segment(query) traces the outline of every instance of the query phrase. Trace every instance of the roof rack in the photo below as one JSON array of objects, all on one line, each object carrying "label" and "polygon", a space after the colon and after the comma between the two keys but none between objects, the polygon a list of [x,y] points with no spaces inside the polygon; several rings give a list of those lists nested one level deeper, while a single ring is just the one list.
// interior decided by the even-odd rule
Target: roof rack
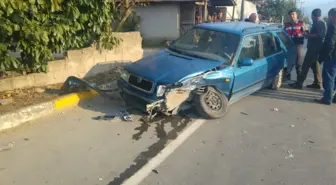
[{"label": "roof rack", "polygon": [[275,28],[282,28],[282,24],[272,23],[271,24],[263,26],[257,26],[246,28],[243,29],[242,32],[249,31],[247,30],[259,29],[263,30],[265,29],[274,27]]}]

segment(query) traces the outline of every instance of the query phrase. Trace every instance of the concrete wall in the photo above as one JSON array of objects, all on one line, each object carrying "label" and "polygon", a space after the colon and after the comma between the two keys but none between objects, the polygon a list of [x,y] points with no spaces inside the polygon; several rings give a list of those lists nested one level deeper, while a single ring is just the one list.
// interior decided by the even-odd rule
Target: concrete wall
[{"label": "concrete wall", "polygon": [[[245,1],[245,2],[244,19],[250,17],[248,16],[252,13],[257,13],[257,9],[255,4],[251,2],[247,1]],[[234,18],[235,19],[240,19],[241,15],[241,4],[242,0],[237,0],[237,6],[235,7]],[[233,7],[234,6],[227,6],[227,19],[230,19],[232,17]]]},{"label": "concrete wall", "polygon": [[180,35],[184,34],[184,33],[195,25],[195,18],[196,6],[194,2],[190,2],[192,3],[181,3],[180,6]]},{"label": "concrete wall", "polygon": [[153,43],[157,42],[161,42],[165,40],[173,40],[179,37],[180,33],[180,4],[168,4],[151,4],[147,6],[141,7],[137,7],[136,10],[137,13],[140,17],[140,31],[144,41]]},{"label": "concrete wall", "polygon": [[122,65],[128,62],[136,61],[142,58],[143,54],[142,43],[142,39],[139,32],[130,32],[126,33],[115,33],[115,36],[121,38],[122,40],[119,46],[112,50],[105,50],[101,52],[94,47],[85,48],[77,50],[72,50],[67,52],[67,55],[64,60],[49,61],[48,66],[48,73],[39,73],[0,80],[0,91],[9,90],[20,88],[35,86],[40,86],[64,82],[68,76],[76,76],[81,78],[95,75],[112,69],[118,65]]}]

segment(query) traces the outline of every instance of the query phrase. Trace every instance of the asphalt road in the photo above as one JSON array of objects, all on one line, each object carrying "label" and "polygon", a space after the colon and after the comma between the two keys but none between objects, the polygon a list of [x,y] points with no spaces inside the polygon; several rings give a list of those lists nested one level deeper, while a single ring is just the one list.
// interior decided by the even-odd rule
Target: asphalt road
[{"label": "asphalt road", "polygon": [[[117,114],[121,108],[125,108],[121,103],[100,98],[81,103],[78,107],[37,120],[18,128],[0,134],[0,147],[14,142],[14,147],[10,150],[0,151],[0,185],[39,185],[44,184],[61,185],[115,185],[124,183],[129,184],[154,185],[158,184],[171,185],[202,185],[206,184],[213,185],[274,185],[336,185],[336,105],[326,106],[313,103],[313,99],[319,96],[321,92],[306,90],[295,90],[284,88],[279,91],[263,90],[233,104],[227,116],[219,120],[203,121],[190,114],[186,117],[158,117],[153,123],[144,123],[140,121],[142,114],[132,111],[134,122],[125,122],[118,120],[94,120],[93,117],[108,114]],[[132,183],[126,179],[131,179],[138,183]],[[308,83],[313,79],[309,78]]]}]

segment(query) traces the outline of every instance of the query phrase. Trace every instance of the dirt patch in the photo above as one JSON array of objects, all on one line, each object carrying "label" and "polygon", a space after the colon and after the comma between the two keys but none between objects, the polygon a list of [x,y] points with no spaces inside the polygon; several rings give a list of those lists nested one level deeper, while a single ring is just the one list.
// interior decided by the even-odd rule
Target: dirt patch
[{"label": "dirt patch", "polygon": [[55,85],[50,85],[42,87],[33,87],[21,89],[17,89],[13,90],[0,92],[0,99],[3,100],[9,101],[9,103],[4,105],[0,105],[0,114],[3,114],[9,112],[28,106],[48,101],[52,100],[56,98],[60,95],[61,91],[62,84],[53,84]]},{"label": "dirt patch", "polygon": [[[0,114],[2,114],[16,110],[24,107],[41,103],[55,99],[60,96],[63,83],[59,84],[55,84],[41,87],[33,87],[0,92]],[[114,69],[103,73],[101,73],[95,76],[84,79],[90,83],[94,83],[97,85],[113,82],[119,78],[123,68],[122,67],[118,67]]]},{"label": "dirt patch", "polygon": [[96,75],[96,76],[85,78],[85,80],[91,83],[94,83],[98,85],[109,83],[113,82],[111,81],[116,81],[120,76],[123,70],[123,67],[116,67],[115,69],[102,73]]},{"label": "dirt patch", "polygon": [[25,75],[23,74],[18,72],[12,71],[9,71],[5,72],[0,72],[0,80],[3,79],[16,77]]}]

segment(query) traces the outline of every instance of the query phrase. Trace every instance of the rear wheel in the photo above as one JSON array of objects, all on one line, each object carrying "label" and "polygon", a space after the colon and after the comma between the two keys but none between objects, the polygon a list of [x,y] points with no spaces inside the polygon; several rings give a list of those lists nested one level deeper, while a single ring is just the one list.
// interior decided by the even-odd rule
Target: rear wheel
[{"label": "rear wheel", "polygon": [[284,75],[284,71],[282,68],[277,75],[272,81],[272,83],[270,87],[271,89],[276,90],[280,89],[282,85]]},{"label": "rear wheel", "polygon": [[228,100],[225,95],[222,94],[212,87],[207,87],[207,88],[203,94],[197,96],[195,100],[196,108],[197,111],[202,117],[210,119],[214,119],[219,118],[225,116],[228,111]]}]

